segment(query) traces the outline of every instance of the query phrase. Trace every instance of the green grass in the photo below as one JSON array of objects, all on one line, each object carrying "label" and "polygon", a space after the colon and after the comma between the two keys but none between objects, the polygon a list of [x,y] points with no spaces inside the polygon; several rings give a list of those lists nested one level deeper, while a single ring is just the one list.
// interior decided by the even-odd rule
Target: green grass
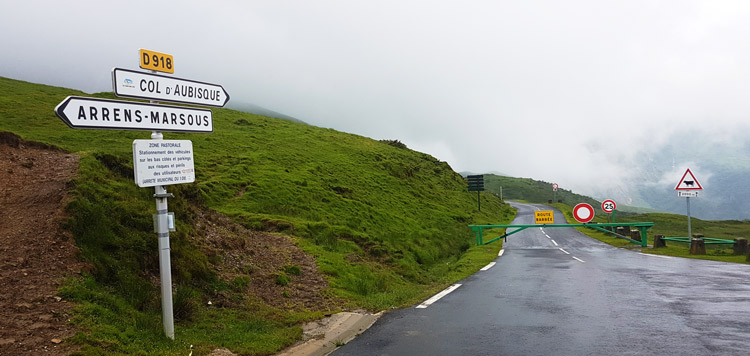
[{"label": "green grass", "polygon": [[[641,248],[637,245],[626,240],[614,237],[610,234],[586,228],[576,228],[581,232],[591,237],[614,246],[620,247],[637,248],[643,252],[662,255],[689,258],[739,263],[746,263],[746,255],[733,255],[732,245],[706,245],[707,255],[690,255],[689,250],[689,243],[685,242],[667,241],[667,248]],[[646,214],[617,214],[617,222],[653,222],[654,226],[648,230],[648,244],[653,245],[654,236],[661,235],[668,237],[687,237],[687,216],[663,213],[648,213]],[[709,221],[691,218],[692,233],[704,233],[705,237],[732,240],[736,238],[748,238],[750,234],[750,222],[733,220],[727,221]],[[572,207],[567,204],[552,204],[564,213],[566,218],[570,222],[575,222],[572,213]],[[599,214],[595,217],[594,222],[604,223],[611,222],[606,215]]]},{"label": "green grass", "polygon": [[[86,329],[71,341],[83,345],[82,354],[186,354],[190,343],[201,352],[220,345],[244,354],[272,354],[300,337],[299,323],[321,316],[319,311],[277,310],[241,294],[248,281],[242,276],[222,281],[214,271],[213,263],[195,244],[192,205],[220,211],[247,228],[291,235],[305,251],[315,257],[320,271],[330,280],[329,294],[346,299],[346,306],[379,310],[409,305],[472,273],[495,257],[499,246],[475,246],[469,224],[510,223],[515,211],[490,193],[481,193],[482,212],[476,211],[476,194],[466,190],[466,181],[446,163],[407,148],[396,140],[382,142],[338,131],[223,109],[214,109],[214,134],[165,133],[165,139],[192,139],[195,155],[196,183],[167,187],[176,196],[168,202],[177,219],[177,231],[170,235],[176,308],[180,316],[176,326],[177,342],[161,337],[159,293],[151,278],[158,275],[157,240],[152,230],[153,190],[136,187],[132,177],[132,140],[150,138],[149,131],[72,130],[53,114],[53,108],[68,95],[86,95],[77,91],[0,78],[0,131],[10,131],[26,139],[60,147],[81,157],[80,170],[72,183],[73,197],[67,208],[70,218],[66,225],[81,250],[81,258],[91,264],[91,271],[83,279],[69,281],[61,293],[79,303],[74,321]],[[229,294],[241,307],[215,308],[205,303],[219,293]],[[279,273],[278,283],[287,282],[298,270],[292,264]],[[93,96],[111,98],[112,94],[102,93]]]}]

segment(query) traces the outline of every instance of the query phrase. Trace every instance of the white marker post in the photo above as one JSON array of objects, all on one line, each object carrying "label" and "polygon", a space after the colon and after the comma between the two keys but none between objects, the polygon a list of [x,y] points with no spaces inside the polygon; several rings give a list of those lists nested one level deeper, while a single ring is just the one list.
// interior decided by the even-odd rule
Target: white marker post
[{"label": "white marker post", "polygon": [[[155,191],[154,195],[156,204],[156,227],[158,238],[162,306],[163,325],[166,336],[174,340],[174,321],[173,312],[172,289],[171,262],[169,238],[169,216],[167,198],[174,195],[167,193],[165,186],[159,185],[154,187]],[[154,130],[151,135],[152,140],[163,140],[163,133]]]}]

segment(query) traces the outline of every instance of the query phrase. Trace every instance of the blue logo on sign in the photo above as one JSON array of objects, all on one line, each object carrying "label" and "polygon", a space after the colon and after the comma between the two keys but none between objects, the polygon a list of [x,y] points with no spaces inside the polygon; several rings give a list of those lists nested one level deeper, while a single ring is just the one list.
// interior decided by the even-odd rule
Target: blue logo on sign
[{"label": "blue logo on sign", "polygon": [[126,78],[123,82],[123,86],[128,87],[134,87],[133,82],[131,79]]}]

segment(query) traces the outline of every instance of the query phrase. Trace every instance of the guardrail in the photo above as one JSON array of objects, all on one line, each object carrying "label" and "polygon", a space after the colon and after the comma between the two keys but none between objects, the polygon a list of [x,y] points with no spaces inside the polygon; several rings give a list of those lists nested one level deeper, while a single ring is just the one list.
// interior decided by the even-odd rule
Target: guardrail
[{"label": "guardrail", "polygon": [[[485,245],[507,237],[511,235],[529,228],[564,227],[585,227],[601,231],[615,235],[615,237],[621,238],[640,245],[647,248],[647,230],[655,225],[653,222],[636,222],[634,223],[593,223],[571,224],[540,224],[518,225],[468,225],[475,233],[477,245]],[[621,234],[605,229],[605,227],[636,227],[640,232],[642,237],[640,241],[629,238]],[[484,241],[483,230],[491,228],[506,228],[506,233],[503,235],[485,242]],[[507,228],[516,228],[511,232],[507,232]]]}]

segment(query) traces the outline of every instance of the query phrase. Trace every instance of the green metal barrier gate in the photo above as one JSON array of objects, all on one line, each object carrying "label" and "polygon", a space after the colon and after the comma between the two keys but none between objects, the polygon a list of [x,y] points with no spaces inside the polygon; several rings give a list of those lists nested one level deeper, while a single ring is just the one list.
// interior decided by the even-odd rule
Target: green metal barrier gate
[{"label": "green metal barrier gate", "polygon": [[[647,230],[655,225],[653,222],[638,222],[634,223],[594,223],[572,224],[542,224],[520,225],[468,225],[476,233],[476,244],[481,245],[488,244],[507,237],[511,235],[529,228],[562,227],[585,227],[605,232],[613,235],[616,237],[624,239],[636,244],[639,244],[643,247],[647,247]],[[605,229],[605,227],[613,227],[611,228],[620,227],[635,227],[641,232],[641,241],[638,241],[612,231]],[[516,230],[485,242],[484,243],[483,230],[489,228],[516,228]]]}]

